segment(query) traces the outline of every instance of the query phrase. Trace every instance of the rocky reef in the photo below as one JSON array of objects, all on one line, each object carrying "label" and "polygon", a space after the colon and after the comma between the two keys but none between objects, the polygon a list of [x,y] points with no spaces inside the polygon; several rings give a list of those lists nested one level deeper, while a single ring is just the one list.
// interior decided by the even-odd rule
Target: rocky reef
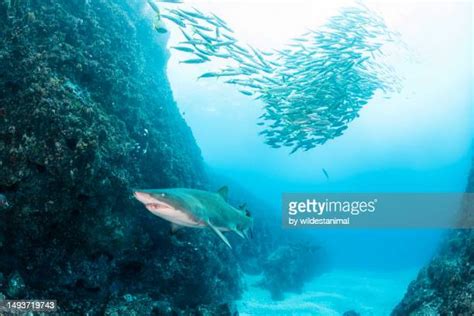
[{"label": "rocky reef", "polygon": [[263,277],[259,285],[269,290],[273,300],[282,300],[284,292],[301,292],[304,284],[320,274],[323,270],[322,260],[322,256],[319,255],[320,251],[319,247],[310,244],[298,243],[293,244],[289,243],[276,248],[266,259],[263,264]]},{"label": "rocky reef", "polygon": [[[474,315],[474,229],[462,229],[449,232],[439,249],[437,254],[428,265],[421,270],[415,279],[409,286],[404,298],[393,311],[392,315],[397,316],[411,315],[415,316],[428,315]],[[466,196],[460,216],[461,220],[472,220],[474,204],[471,196]],[[474,194],[474,160],[473,162],[466,192]]]},{"label": "rocky reef", "polygon": [[30,0],[0,2],[0,122],[0,191],[10,203],[0,211],[0,296],[11,299],[32,298],[57,299],[61,314],[116,315],[130,315],[231,314],[228,303],[240,295],[241,289],[238,264],[232,264],[232,253],[204,231],[186,231],[170,238],[167,224],[153,216],[131,197],[131,187],[205,187],[207,183],[200,152],[173,99],[166,75],[167,52],[164,47],[165,39],[154,34],[149,21],[140,13],[141,1],[83,0]]}]

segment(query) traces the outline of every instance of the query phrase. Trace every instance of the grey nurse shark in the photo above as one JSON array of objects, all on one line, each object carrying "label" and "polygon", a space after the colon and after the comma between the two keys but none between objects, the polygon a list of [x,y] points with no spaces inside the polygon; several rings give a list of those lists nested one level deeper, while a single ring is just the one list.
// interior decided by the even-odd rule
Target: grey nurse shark
[{"label": "grey nurse shark", "polygon": [[232,248],[229,242],[222,232],[229,231],[235,232],[244,239],[250,231],[253,223],[252,219],[247,211],[235,208],[227,202],[227,187],[223,187],[217,192],[210,192],[202,190],[183,188],[140,190],[134,190],[134,195],[137,200],[144,204],[151,213],[171,222],[173,231],[182,227],[205,228],[209,228],[213,231],[231,248]]}]

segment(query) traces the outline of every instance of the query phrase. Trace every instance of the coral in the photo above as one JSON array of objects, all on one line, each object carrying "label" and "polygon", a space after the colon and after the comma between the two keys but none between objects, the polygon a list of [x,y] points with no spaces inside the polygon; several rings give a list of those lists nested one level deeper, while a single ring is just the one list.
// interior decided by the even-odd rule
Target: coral
[{"label": "coral", "polygon": [[[166,75],[167,54],[162,37],[158,39],[135,1],[32,0],[15,2],[10,8],[5,2],[0,2],[0,87],[0,192],[9,201],[9,207],[0,211],[0,271],[5,277],[0,286],[0,292],[8,298],[57,299],[60,311],[65,313],[97,315],[119,313],[124,309],[144,313],[168,306],[174,312],[216,308],[238,297],[241,290],[238,265],[230,264],[232,254],[205,231],[186,231],[171,239],[168,225],[148,212],[130,196],[133,187],[151,188],[180,186],[202,188],[207,182],[200,153],[189,128],[181,116],[173,99]],[[140,304],[121,300],[125,295],[132,295]]]}]

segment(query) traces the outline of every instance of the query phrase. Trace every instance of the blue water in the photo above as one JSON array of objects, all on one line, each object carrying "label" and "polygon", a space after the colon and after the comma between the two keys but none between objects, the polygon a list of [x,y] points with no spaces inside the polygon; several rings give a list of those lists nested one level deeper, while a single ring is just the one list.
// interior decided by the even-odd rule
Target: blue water
[{"label": "blue water", "polygon": [[[197,75],[209,66],[186,67],[178,63],[179,53],[171,57],[168,70],[175,97],[201,149],[206,164],[215,172],[233,181],[269,206],[263,218],[268,222],[280,224],[281,220],[281,193],[286,192],[462,192],[465,188],[472,155],[473,120],[471,47],[472,39],[469,21],[461,5],[449,7],[451,14],[443,15],[444,5],[435,6],[430,12],[420,4],[414,4],[404,11],[405,7],[393,5],[379,8],[400,32],[407,43],[417,54],[416,62],[401,62],[398,66],[405,78],[402,91],[386,100],[377,94],[361,112],[361,117],[352,122],[344,135],[310,151],[290,155],[287,149],[273,149],[265,145],[258,134],[261,129],[256,124],[258,116],[262,113],[262,104],[238,93],[236,89],[215,79],[196,81]],[[299,231],[287,230],[288,235],[309,237],[321,244],[328,252],[332,269],[345,271],[388,272],[393,271],[395,279],[397,271],[416,271],[431,259],[445,230],[427,229],[377,229],[327,230],[308,229]],[[232,21],[232,12],[223,5],[217,8],[223,18]],[[397,289],[397,297],[401,297],[409,281],[408,276]],[[262,39],[261,46],[267,47],[272,40]],[[426,33],[437,34],[437,40],[425,37]],[[329,180],[323,175],[322,168],[328,171]],[[259,47],[258,39],[252,38],[255,46]],[[265,24],[265,18],[260,16],[260,23]],[[244,35],[247,30],[244,25],[241,29]],[[398,14],[403,18],[392,18]],[[255,18],[255,12],[249,19]]]},{"label": "blue water", "polygon": [[[184,97],[185,102],[180,102],[186,118],[192,128],[207,164],[217,172],[235,181],[273,207],[268,213],[269,221],[277,221],[281,213],[281,193],[286,192],[460,192],[464,190],[470,165],[471,150],[467,124],[463,126],[466,133],[451,140],[446,139],[444,143],[428,144],[426,139],[417,140],[408,133],[404,136],[405,145],[394,148],[378,144],[380,140],[371,135],[370,121],[365,119],[363,110],[361,119],[353,123],[346,135],[310,152],[289,155],[287,150],[276,150],[266,147],[259,136],[255,124],[259,111],[258,106],[253,106],[229,87],[223,86],[220,93],[225,101],[220,101],[220,95],[205,95],[206,91],[192,91],[192,95]],[[350,232],[338,230],[330,232],[311,232],[334,250],[333,255],[341,266],[367,266],[383,269],[387,267],[395,268],[408,265],[423,265],[433,253],[442,231],[418,230],[367,231],[361,230]],[[239,104],[231,108],[219,108],[218,112],[208,113],[202,110],[209,104],[224,104],[234,97]],[[438,138],[441,130],[434,126],[429,137]],[[458,128],[453,126],[443,126],[443,133],[450,133]],[[453,111],[453,116],[464,117],[468,112],[464,111],[460,113]],[[331,181],[326,180],[321,168],[327,169]],[[452,153],[445,150],[453,147]]]}]

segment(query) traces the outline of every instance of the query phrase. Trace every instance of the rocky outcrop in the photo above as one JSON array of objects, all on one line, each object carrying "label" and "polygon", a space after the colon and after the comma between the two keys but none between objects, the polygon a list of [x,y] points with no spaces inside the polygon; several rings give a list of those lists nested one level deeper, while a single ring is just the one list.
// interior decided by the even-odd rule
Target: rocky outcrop
[{"label": "rocky outcrop", "polygon": [[[428,265],[421,270],[416,280],[411,283],[403,299],[391,314],[395,316],[418,315],[474,315],[474,229],[463,229],[450,232],[440,247],[438,253]],[[460,218],[464,220],[472,218],[473,206],[471,198],[466,196]],[[473,165],[466,190],[469,194],[474,192],[474,164]]]},{"label": "rocky outcrop", "polygon": [[310,243],[290,243],[287,245],[282,245],[277,248],[267,257],[262,266],[263,270],[263,276],[258,285],[270,291],[273,300],[282,300],[285,292],[301,292],[305,283],[320,275],[324,271],[324,267],[320,248]]},{"label": "rocky outcrop", "polygon": [[170,311],[178,313],[206,309],[203,305],[217,306],[238,297],[241,288],[238,268],[230,263],[232,255],[221,242],[213,242],[206,232],[190,231],[170,238],[167,225],[152,215],[131,198],[131,187],[205,187],[206,183],[201,155],[190,130],[180,115],[171,93],[166,75],[167,54],[163,38],[157,38],[147,20],[140,13],[139,3],[125,0],[31,0],[27,1],[1,1],[0,6],[0,133],[0,192],[7,197],[9,206],[0,211],[0,276],[0,293],[8,298],[54,298],[63,312],[94,315],[117,310],[114,301],[132,305],[137,301],[146,300],[147,305],[142,307],[155,312]]}]

